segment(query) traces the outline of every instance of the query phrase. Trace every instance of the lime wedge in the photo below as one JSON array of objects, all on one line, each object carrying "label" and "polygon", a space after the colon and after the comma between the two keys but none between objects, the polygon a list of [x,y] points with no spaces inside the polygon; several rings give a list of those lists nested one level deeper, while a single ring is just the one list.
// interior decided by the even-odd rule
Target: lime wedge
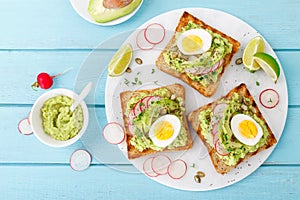
[{"label": "lime wedge", "polygon": [[243,58],[242,56],[244,66],[250,71],[252,72],[257,70],[261,68],[260,67],[253,59],[253,55],[258,52],[264,52],[264,43],[263,39],[259,36],[258,36],[254,38],[247,44],[245,49],[243,53]]},{"label": "lime wedge", "polygon": [[119,76],[123,74],[125,72],[129,65],[131,61],[132,57],[132,48],[130,44],[128,44],[120,47],[120,48],[114,55],[109,63],[108,68],[108,74],[111,76]]},{"label": "lime wedge", "polygon": [[275,58],[268,54],[266,53],[261,52],[254,54],[253,58],[265,72],[268,76],[270,76],[275,83],[278,79],[280,75],[280,68],[278,63]]}]

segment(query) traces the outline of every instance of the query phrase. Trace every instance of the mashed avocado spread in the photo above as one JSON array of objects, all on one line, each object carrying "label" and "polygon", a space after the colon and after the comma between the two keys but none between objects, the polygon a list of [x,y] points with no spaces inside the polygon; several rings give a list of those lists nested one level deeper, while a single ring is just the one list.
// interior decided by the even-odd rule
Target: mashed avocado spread
[{"label": "mashed avocado spread", "polygon": [[[196,67],[203,68],[208,68],[214,65],[220,61],[224,56],[232,52],[232,44],[225,38],[224,38],[219,34],[212,32],[211,30],[205,29],[208,33],[210,33],[212,37],[212,43],[210,48],[208,51],[198,55],[188,56],[181,53],[178,48],[175,42],[172,47],[166,52],[163,54],[165,62],[169,64],[171,68],[172,68],[179,72],[184,73],[184,71],[193,81],[198,81],[204,86],[208,86],[211,82],[215,83],[217,81],[219,74],[223,71],[223,67],[218,68],[217,70],[204,75],[197,75],[185,72],[185,70],[184,69],[192,68]],[[191,29],[202,29],[201,25],[196,24],[191,21],[189,21],[187,25],[182,28],[182,32],[177,32],[175,36],[177,40],[180,35],[184,32]]]},{"label": "mashed avocado spread", "polygon": [[[223,99],[222,101],[226,102],[228,106],[227,107],[224,112],[224,114],[218,125],[219,140],[223,146],[229,153],[228,155],[224,156],[217,154],[220,158],[224,160],[226,164],[231,166],[237,164],[240,159],[245,157],[248,153],[255,152],[259,148],[265,144],[269,133],[267,128],[264,122],[257,116],[255,111],[250,103],[249,99],[241,96],[240,97],[238,93],[234,93],[232,100],[227,100]],[[242,143],[235,138],[230,127],[231,118],[235,115],[240,113],[248,115],[254,119],[261,127],[263,131],[263,136],[257,144],[253,146],[249,146]],[[212,109],[208,107],[208,109],[201,111],[199,115],[200,126],[201,128],[201,133],[204,137],[209,145],[214,149],[212,132],[211,121],[213,114]]]},{"label": "mashed avocado spread", "polygon": [[174,148],[186,145],[187,139],[187,134],[185,128],[183,128],[183,117],[184,107],[182,106],[183,102],[183,99],[179,97],[174,97],[170,91],[164,87],[160,89],[156,90],[150,94],[145,93],[133,98],[131,98],[127,105],[127,115],[133,107],[145,96],[156,96],[160,97],[159,100],[153,102],[142,112],[133,120],[134,130],[133,136],[130,141],[133,146],[140,151],[150,148],[157,151],[161,151],[165,148],[156,146],[148,136],[149,131],[151,126],[155,121],[157,119],[161,116],[165,114],[172,114],[177,116],[180,120],[182,125],[179,134],[176,138],[171,144],[166,147],[168,149],[174,149]]},{"label": "mashed avocado spread", "polygon": [[41,113],[43,124],[44,131],[54,139],[64,141],[72,138],[78,134],[81,129],[83,125],[83,113],[82,109],[80,105],[71,113],[70,108],[74,101],[72,98],[65,96],[57,96],[49,99],[44,103],[41,109]]}]

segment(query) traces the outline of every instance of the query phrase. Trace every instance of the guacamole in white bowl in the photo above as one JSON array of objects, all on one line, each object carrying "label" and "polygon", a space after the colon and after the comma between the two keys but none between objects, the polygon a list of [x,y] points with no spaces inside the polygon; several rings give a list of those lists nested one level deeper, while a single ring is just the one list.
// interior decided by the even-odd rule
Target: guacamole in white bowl
[{"label": "guacamole in white bowl", "polygon": [[84,101],[79,104],[73,112],[70,111],[70,107],[78,96],[77,94],[70,90],[64,89],[54,89],[45,93],[37,99],[32,108],[30,118],[32,129],[36,137],[43,143],[49,146],[56,147],[64,147],[72,144],[78,140],[82,136],[86,129],[88,124],[88,120],[89,116],[87,107]]}]

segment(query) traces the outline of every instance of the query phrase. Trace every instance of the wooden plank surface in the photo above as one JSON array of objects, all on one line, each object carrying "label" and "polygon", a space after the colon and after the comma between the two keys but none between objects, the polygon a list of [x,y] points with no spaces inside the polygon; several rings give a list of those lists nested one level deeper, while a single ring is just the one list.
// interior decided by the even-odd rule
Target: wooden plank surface
[{"label": "wooden plank surface", "polygon": [[[1,62],[0,63],[0,85],[2,85],[2,90],[0,94],[0,104],[33,104],[40,95],[46,91],[43,90],[33,91],[30,86],[36,79],[37,74],[44,71],[54,75],[60,73],[69,67],[73,67],[73,69],[62,76],[55,79],[53,88],[62,88],[73,89],[77,83],[78,74],[86,60],[90,61],[93,69],[95,69],[97,65],[99,69],[89,73],[95,75],[91,79],[99,80],[105,78],[100,72],[101,68],[105,68],[108,66],[105,66],[116,50],[102,51],[97,51],[92,55],[93,59],[89,59],[90,51],[43,51],[0,51]],[[295,64],[299,62],[300,51],[276,51],[281,63],[286,76],[288,87],[289,97],[289,105],[300,105],[300,95],[298,77],[300,73],[300,68]],[[86,100],[87,104],[94,103],[98,105],[103,105],[104,103],[105,80],[98,83],[96,92],[97,96],[90,95]],[[84,73],[80,73],[81,77]],[[19,92],[11,92],[16,90]],[[103,65],[100,63],[106,63]]]},{"label": "wooden plank surface", "polygon": [[[157,0],[145,0],[141,9],[137,12],[135,16],[125,23],[110,27],[100,27],[89,23],[85,21],[73,10],[69,1],[53,0],[44,1],[32,0],[27,1],[11,0],[2,0],[0,10],[0,22],[1,26],[0,39],[1,37],[0,49],[34,49],[38,48],[45,49],[65,49],[92,48],[98,45],[98,43],[105,40],[109,37],[124,31],[135,29],[149,19],[162,13],[172,10],[187,7],[206,7],[223,11],[230,13],[240,18],[252,26],[266,37],[274,49],[299,49],[300,43],[300,29],[298,21],[300,17],[299,9],[300,3],[298,0],[290,0],[286,1],[278,0],[269,0],[259,4],[255,1],[247,1],[231,0],[224,3],[217,0],[205,0],[201,1],[191,0],[184,1],[176,0],[164,0],[163,7],[161,1]],[[286,39],[290,35],[293,39]]]},{"label": "wooden plank surface", "polygon": [[1,191],[0,196],[1,200],[7,197],[11,199],[28,199],[75,200],[90,199],[88,200],[109,199],[120,199],[127,200],[138,199],[142,200],[157,199],[205,199],[209,200],[220,199],[267,199],[278,200],[287,199],[285,200],[299,199],[300,172],[299,167],[289,166],[280,167],[272,166],[265,166],[260,168],[247,178],[232,186],[218,190],[203,192],[190,192],[173,189],[159,184],[141,174],[130,174],[112,169],[107,166],[92,166],[87,171],[81,172],[75,172],[71,170],[69,166],[60,165],[46,166],[30,166],[16,166],[0,166],[0,176],[8,179],[5,181],[0,181],[0,187],[6,189]]}]

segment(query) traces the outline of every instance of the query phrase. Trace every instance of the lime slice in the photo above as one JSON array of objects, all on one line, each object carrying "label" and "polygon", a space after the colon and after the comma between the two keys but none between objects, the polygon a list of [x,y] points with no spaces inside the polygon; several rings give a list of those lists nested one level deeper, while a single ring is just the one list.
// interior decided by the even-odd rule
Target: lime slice
[{"label": "lime slice", "polygon": [[129,65],[131,61],[132,57],[132,48],[130,44],[128,44],[120,47],[120,49],[115,53],[110,62],[108,66],[108,74],[111,76],[119,76],[123,74],[125,72]]},{"label": "lime slice", "polygon": [[275,58],[268,54],[266,53],[260,52],[255,54],[254,54],[253,58],[265,72],[267,75],[271,77],[275,84],[280,75],[280,68],[278,63]]},{"label": "lime slice", "polygon": [[258,36],[254,38],[247,44],[245,49],[243,53],[243,58],[242,56],[244,66],[250,71],[255,71],[259,69],[260,69],[260,67],[253,59],[253,55],[258,52],[264,52],[264,43],[263,39],[259,36]]}]

